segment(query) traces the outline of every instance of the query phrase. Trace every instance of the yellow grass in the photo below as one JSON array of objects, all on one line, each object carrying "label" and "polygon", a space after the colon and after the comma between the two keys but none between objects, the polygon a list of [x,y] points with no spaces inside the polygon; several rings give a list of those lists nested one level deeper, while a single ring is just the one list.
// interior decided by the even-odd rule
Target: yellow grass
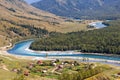
[{"label": "yellow grass", "polygon": [[0,37],[0,47],[4,46],[8,44],[8,42],[6,38],[7,37],[2,36],[1,34]]},{"label": "yellow grass", "polygon": [[74,32],[83,30],[87,30],[87,25],[89,24],[85,24],[77,22],[64,22],[61,24],[65,27],[61,27],[61,29],[60,30],[65,33],[68,32]]},{"label": "yellow grass", "polygon": [[7,71],[0,69],[0,80],[10,80],[14,78],[15,75],[16,77],[16,74],[12,72],[8,71]]},{"label": "yellow grass", "polygon": [[[87,80],[99,80],[103,78],[104,78],[109,78],[109,80],[117,80],[117,78],[117,77],[112,76],[116,74],[120,71],[120,67],[118,66],[107,65],[106,63],[106,65],[102,64],[98,64],[101,65],[102,65],[106,67],[111,67],[111,69],[109,70],[107,70],[103,72],[98,74],[86,79]],[[102,77],[98,79],[97,78],[97,77]],[[118,79],[119,80],[119,77]],[[106,80],[107,80],[108,79],[106,79]]]}]

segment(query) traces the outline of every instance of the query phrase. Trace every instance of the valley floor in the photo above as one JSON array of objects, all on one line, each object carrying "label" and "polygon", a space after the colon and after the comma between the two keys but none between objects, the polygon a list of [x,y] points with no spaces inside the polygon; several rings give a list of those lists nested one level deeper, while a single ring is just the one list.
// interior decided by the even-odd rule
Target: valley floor
[{"label": "valley floor", "polygon": [[[42,58],[30,57],[22,56],[18,56],[12,55],[8,53],[7,54],[6,48],[8,48],[8,45],[5,49],[5,47],[0,50],[0,59],[4,61],[4,64],[3,62],[2,64],[0,60],[1,69],[0,67],[0,73],[2,74],[3,72],[8,74],[3,75],[5,74],[1,75],[0,76],[0,80],[7,79],[5,80],[10,80],[14,78],[16,78],[14,77],[19,75],[17,74],[16,73],[11,71],[12,68],[18,67],[18,68],[20,67],[24,69],[26,68],[22,67],[23,66],[24,66],[29,63],[34,62],[34,59],[42,60],[46,62],[46,60],[48,61],[55,60],[55,58],[50,60],[48,57],[48,59]],[[115,75],[120,71],[120,67],[118,66],[111,65],[105,64],[95,63],[96,65],[103,66],[109,66],[106,68],[110,68],[111,66],[111,69],[110,70],[106,70],[103,72],[87,79],[85,80],[96,80],[97,76],[100,76],[104,74],[110,77],[111,79],[109,80],[114,80],[119,79],[119,77]],[[37,75],[32,75],[34,74],[30,75],[29,77],[26,77],[26,80],[56,80],[58,79],[54,79],[43,77],[41,77]],[[71,59],[60,59],[63,61],[67,61],[65,60],[70,61],[75,61]],[[43,67],[48,67],[46,66],[45,66]],[[22,65],[17,65],[20,64]],[[87,64],[89,64],[88,62]]]},{"label": "valley floor", "polygon": [[[26,68],[22,66],[25,66],[31,63],[34,63],[39,60],[33,60],[29,59],[32,57],[22,57],[7,55],[5,54],[9,54],[4,51],[0,51],[0,53],[3,53],[1,54],[0,55],[0,63],[1,67],[0,68],[0,73],[3,75],[0,75],[0,80],[11,80],[17,76],[20,76],[15,72],[10,71],[15,68],[19,69],[20,68],[24,70],[26,70]],[[107,80],[115,80],[120,78],[117,76],[117,72],[118,74],[120,70],[120,67],[118,66],[111,65],[98,63],[92,63],[96,65],[96,66],[100,66],[104,68],[102,69],[106,68],[107,69],[103,72],[99,74],[93,76],[85,80],[98,80],[96,79],[98,75],[99,76],[106,74],[105,75],[110,78],[112,78]],[[27,79],[25,80],[57,80],[54,75],[50,77],[48,76],[41,77],[36,74],[32,73],[34,74],[30,74],[28,77],[24,77]],[[55,67],[47,66],[41,66],[41,70],[43,67],[46,68],[48,67],[50,71],[51,71],[55,72],[52,70],[56,69]],[[75,60],[67,59],[62,59],[64,60],[60,60],[60,62],[67,61],[73,62]],[[47,62],[52,61],[54,60],[41,60],[46,63]],[[3,64],[1,61],[1,60],[5,62]],[[65,71],[68,70],[66,67]],[[89,63],[84,63],[87,64],[91,64]],[[76,68],[80,68],[78,67],[80,66],[76,67]],[[74,68],[71,69],[74,70]],[[102,79],[97,79],[100,80]],[[84,64],[83,62],[82,64]],[[81,65],[81,62],[80,63]],[[37,69],[37,66],[36,67]],[[4,73],[6,74],[3,74]]]}]

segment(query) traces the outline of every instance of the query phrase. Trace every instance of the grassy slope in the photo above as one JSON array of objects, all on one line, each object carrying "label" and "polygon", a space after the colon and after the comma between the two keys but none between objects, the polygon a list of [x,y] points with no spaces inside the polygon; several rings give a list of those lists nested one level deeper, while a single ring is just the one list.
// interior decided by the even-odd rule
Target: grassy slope
[{"label": "grassy slope", "polygon": [[[112,66],[110,70],[107,70],[103,72],[91,77],[86,79],[87,80],[100,80],[104,79],[109,80],[116,80],[117,78],[113,76],[114,74],[119,73],[120,68],[118,67],[120,66]],[[110,67],[108,65],[104,65],[106,67]]]},{"label": "grassy slope", "polygon": [[50,13],[45,12],[37,9],[23,2],[16,0],[0,0],[0,12],[1,10],[0,15],[0,46],[5,46],[3,45],[9,44],[9,40],[12,39],[16,39],[21,38],[23,37],[19,35],[14,32],[9,30],[9,28],[14,27],[18,29],[20,33],[24,33],[27,37],[31,37],[31,35],[30,31],[26,28],[19,26],[22,25],[30,25],[38,28],[47,29],[49,31],[55,31],[64,33],[69,32],[85,30],[87,30],[86,25],[89,23],[82,24],[85,22],[81,23],[73,20],[71,21],[73,22],[65,21],[70,19],[68,19],[59,17],[60,16],[56,16]]},{"label": "grassy slope", "polygon": [[8,28],[13,27],[17,28],[22,31],[21,32],[26,34],[27,36],[31,36],[29,31],[27,30],[29,29],[26,29],[20,26],[21,25],[34,25],[34,27],[38,27],[48,29],[46,30],[51,31],[64,32],[62,33],[76,31],[81,30],[85,30],[86,28],[86,24],[79,23],[75,21],[76,22],[65,22],[66,19],[64,17],[64,19],[60,17],[54,15],[37,9],[23,2],[16,0],[8,1],[10,0],[0,0],[0,11],[1,9],[0,16],[0,35],[6,36],[12,38],[20,37],[19,35],[15,33],[8,30]]},{"label": "grassy slope", "polygon": [[[0,72],[1,76],[0,74],[0,80],[10,80],[19,75],[15,74],[17,73],[10,71],[14,68],[20,69],[19,68],[23,69],[23,71],[27,69],[24,67],[32,62],[34,63],[34,61],[22,59],[15,58],[11,56],[1,55],[0,54],[0,59],[4,60],[3,61],[2,64],[0,61],[0,65],[5,65],[8,70],[9,68],[9,71],[5,70],[2,68],[0,68]],[[119,72],[120,70],[120,68],[118,67],[112,66],[112,67],[108,65],[105,64],[101,64],[97,63],[96,65],[103,67],[105,68],[103,69],[107,68],[106,69],[111,67],[111,69],[106,71],[106,70],[103,72],[87,79],[85,80],[97,80],[96,77],[101,77],[104,73],[105,75],[103,76],[107,78],[108,76],[111,80],[115,80],[115,78],[111,76]],[[49,79],[51,78],[55,78],[55,76],[54,75],[50,77],[46,78],[48,76],[44,77],[41,77],[37,75],[33,74],[29,75],[31,76],[26,77],[26,80],[57,80],[55,79]],[[47,68],[49,66],[42,66],[43,68]],[[50,71],[53,70],[54,67],[52,67],[51,66]],[[63,72],[67,70],[68,69],[64,69]],[[69,70],[67,71],[71,71],[73,70]],[[82,67],[81,65],[80,67]]]},{"label": "grassy slope", "polygon": [[[16,67],[16,65],[14,65],[18,63],[18,61],[17,61],[14,59],[14,62],[12,58],[7,56],[3,56],[1,54],[0,59],[2,59],[3,60],[3,63],[0,63],[0,65],[5,65],[7,67],[7,69],[9,69],[9,71],[5,70],[2,68],[0,69],[0,73],[1,75],[0,75],[0,80],[11,80],[13,78],[18,75],[17,74],[11,71],[13,67]],[[20,62],[20,61],[19,62]]]},{"label": "grassy slope", "polygon": [[87,23],[85,24],[77,22],[63,22],[62,25],[64,26],[65,24],[65,27],[63,27],[60,29],[63,33],[70,32],[74,32],[83,30],[87,30],[87,27],[85,26],[89,25]]},{"label": "grassy slope", "polygon": [[14,79],[14,77],[16,74],[12,72],[7,71],[0,69],[0,80],[11,80],[13,77]]},{"label": "grassy slope", "polygon": [[[28,64],[32,62],[31,60],[19,59],[9,56],[5,56],[1,55],[0,58],[1,59],[3,60],[3,63],[0,62],[0,66],[1,67],[1,65],[5,65],[8,70],[9,68],[9,71],[2,69],[4,68],[0,68],[0,75],[0,80],[11,80],[17,76],[20,76],[14,72],[10,71],[14,68],[18,68],[16,69],[22,68],[20,69],[26,70],[24,67]],[[28,76],[30,77],[26,77],[26,80],[52,80],[48,78],[43,78],[38,76],[32,75]]]},{"label": "grassy slope", "polygon": [[0,36],[0,47],[3,46],[7,45],[8,42],[4,36]]}]

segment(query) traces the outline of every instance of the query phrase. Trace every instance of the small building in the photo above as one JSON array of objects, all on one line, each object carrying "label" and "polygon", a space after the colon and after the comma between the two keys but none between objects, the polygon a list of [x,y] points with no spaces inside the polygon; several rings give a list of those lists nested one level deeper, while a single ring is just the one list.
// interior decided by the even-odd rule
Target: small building
[{"label": "small building", "polygon": [[42,70],[42,73],[47,73],[47,70]]},{"label": "small building", "polygon": [[43,64],[44,63],[40,60],[38,60],[37,63],[39,65]]},{"label": "small building", "polygon": [[11,70],[14,72],[18,72],[18,69],[15,68]]},{"label": "small building", "polygon": [[57,66],[57,64],[55,63],[53,63],[53,66]]},{"label": "small building", "polygon": [[25,72],[24,70],[24,74],[26,77],[27,75],[28,77],[30,72],[26,70]]},{"label": "small building", "polygon": [[118,73],[116,74],[120,76],[120,72]]},{"label": "small building", "polygon": [[36,65],[34,63],[30,63],[28,67],[30,69],[31,69]]}]

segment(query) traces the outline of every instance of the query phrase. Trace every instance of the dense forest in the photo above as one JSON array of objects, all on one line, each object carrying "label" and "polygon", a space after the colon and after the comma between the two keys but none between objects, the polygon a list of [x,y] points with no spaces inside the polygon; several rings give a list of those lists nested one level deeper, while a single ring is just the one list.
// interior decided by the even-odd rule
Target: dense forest
[{"label": "dense forest", "polygon": [[[30,35],[38,37],[42,37],[40,36],[44,35],[48,34],[48,31],[45,29],[37,28],[32,25],[20,25],[21,27],[28,30]],[[28,35],[24,34],[27,32],[24,32],[20,29],[15,27],[11,27],[7,29],[11,31],[12,31],[20,36],[25,37]]]},{"label": "dense forest", "polygon": [[32,43],[32,45],[30,47],[31,49],[36,50],[43,50],[48,51],[52,50],[57,51],[76,50],[78,50],[82,52],[86,52],[101,53],[116,54],[120,54],[120,20],[118,20],[114,21],[104,22],[104,24],[108,25],[108,27],[100,29],[92,30],[88,31],[84,32],[86,31],[75,32],[64,34],[59,34],[53,35],[49,37],[47,37],[41,38]]}]

